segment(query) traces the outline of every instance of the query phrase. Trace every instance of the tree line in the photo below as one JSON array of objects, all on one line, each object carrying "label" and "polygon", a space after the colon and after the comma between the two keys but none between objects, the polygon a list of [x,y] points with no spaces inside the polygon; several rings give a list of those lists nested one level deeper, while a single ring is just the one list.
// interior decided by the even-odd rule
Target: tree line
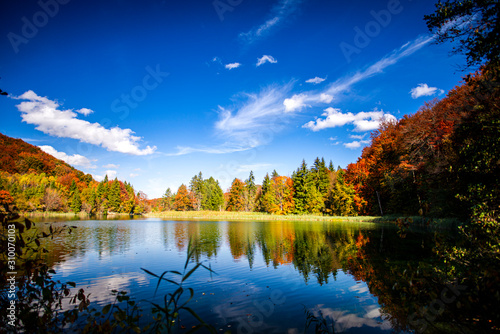
[{"label": "tree line", "polygon": [[235,178],[225,194],[222,190],[218,181],[212,177],[204,180],[201,172],[193,177],[188,186],[182,184],[174,194],[169,187],[162,198],[152,201],[152,211],[162,211],[175,210],[179,211],[200,210],[208,210],[246,212],[264,212],[274,214],[318,214],[341,215],[357,215],[356,194],[353,187],[348,184],[345,179],[345,170],[339,167],[335,169],[331,161],[327,168],[324,158],[317,158],[309,169],[304,160],[301,165],[291,176],[281,176],[275,171],[270,175],[266,174],[261,185],[257,184],[252,170],[246,180]]}]

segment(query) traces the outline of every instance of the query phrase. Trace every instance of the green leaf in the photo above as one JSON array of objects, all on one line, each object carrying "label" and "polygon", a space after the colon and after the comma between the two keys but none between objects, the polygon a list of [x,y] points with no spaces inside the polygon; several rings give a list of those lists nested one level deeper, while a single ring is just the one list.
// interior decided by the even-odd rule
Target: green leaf
[{"label": "green leaf", "polygon": [[201,263],[199,263],[194,267],[182,278],[182,282],[183,282],[188,279],[190,275],[196,271],[201,265]]},{"label": "green leaf", "polygon": [[102,310],[102,314],[107,314],[109,312],[112,305],[110,304],[109,304],[105,306],[104,307]]}]

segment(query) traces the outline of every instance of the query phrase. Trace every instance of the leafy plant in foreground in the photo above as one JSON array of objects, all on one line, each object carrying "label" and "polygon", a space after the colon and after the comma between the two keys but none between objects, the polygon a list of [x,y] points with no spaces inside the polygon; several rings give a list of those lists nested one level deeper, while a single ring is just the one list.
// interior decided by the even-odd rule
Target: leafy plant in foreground
[{"label": "leafy plant in foreground", "polygon": [[[186,306],[192,299],[195,291],[191,288],[184,288],[184,283],[195,271],[201,267],[209,271],[210,274],[215,273],[211,268],[206,266],[198,261],[194,266],[190,268],[191,261],[195,252],[195,247],[192,246],[191,239],[188,245],[186,262],[182,273],[174,270],[164,271],[160,276],[144,268],[140,268],[148,274],[158,278],[158,282],[155,291],[155,295],[162,281],[178,286],[176,290],[164,296],[163,306],[156,303],[151,303],[154,307],[152,311],[154,316],[155,322],[153,326],[153,331],[157,333],[163,332],[173,333],[175,326],[179,324],[180,316],[180,311],[185,311],[190,314],[199,321],[199,324],[190,329],[187,333],[193,332],[202,328],[208,329],[210,333],[217,333],[216,329],[201,319],[190,307]],[[166,278],[167,274],[176,275],[178,280]],[[180,300],[186,292],[190,294],[187,300]]]}]

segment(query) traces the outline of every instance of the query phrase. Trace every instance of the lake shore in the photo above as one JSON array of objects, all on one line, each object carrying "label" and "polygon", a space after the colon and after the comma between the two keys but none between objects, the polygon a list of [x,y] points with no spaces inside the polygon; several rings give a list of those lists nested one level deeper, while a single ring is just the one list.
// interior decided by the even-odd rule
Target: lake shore
[{"label": "lake shore", "polygon": [[195,220],[199,219],[208,220],[244,220],[267,221],[284,221],[334,221],[367,222],[373,222],[378,220],[382,217],[366,216],[353,216],[351,217],[315,215],[277,215],[265,213],[251,212],[239,212],[217,211],[166,211],[164,212],[153,212],[142,215],[145,217],[156,218],[185,219],[191,219]]},{"label": "lake shore", "polygon": [[[399,219],[408,220],[417,225],[427,225],[431,224],[443,228],[455,227],[461,223],[454,218],[408,217],[401,215],[373,216],[337,216],[315,215],[310,214],[306,215],[278,215],[256,212],[240,212],[218,211],[165,211],[163,212],[152,212],[133,216],[136,217],[155,218],[181,220],[201,220],[218,221],[222,220],[237,221],[311,221],[338,222],[371,223],[395,223]],[[78,213],[50,212],[31,212],[22,214],[29,218],[73,218],[77,217],[82,219],[94,217],[82,212]],[[97,217],[112,217],[116,218],[123,217],[130,217],[130,215],[125,213],[111,213],[107,215],[100,215]]]},{"label": "lake shore", "polygon": [[[314,215],[275,215],[266,213],[250,212],[207,211],[166,211],[162,212],[152,212],[139,215],[135,217],[176,219],[209,220],[242,220],[271,221],[275,220],[298,221],[333,221],[370,222],[381,221],[382,217],[370,216],[351,216],[353,217]],[[76,217],[85,218],[92,217],[83,212],[78,213],[50,212],[30,212],[21,214],[29,218],[45,217],[64,218],[72,218]],[[108,217],[129,217],[129,214],[121,213],[107,214]]]}]

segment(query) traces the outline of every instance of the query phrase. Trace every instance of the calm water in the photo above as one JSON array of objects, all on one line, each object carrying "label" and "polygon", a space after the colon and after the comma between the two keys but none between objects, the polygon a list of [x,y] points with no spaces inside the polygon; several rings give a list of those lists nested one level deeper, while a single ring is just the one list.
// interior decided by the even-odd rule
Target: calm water
[{"label": "calm water", "polygon": [[[145,268],[159,275],[166,270],[182,271],[186,258],[186,251],[190,238],[196,247],[195,259],[209,265],[217,273],[211,277],[208,271],[201,269],[187,280],[186,286],[194,289],[196,295],[190,305],[204,320],[212,324],[219,330],[231,329],[235,333],[304,333],[306,317],[304,308],[335,322],[335,332],[352,333],[375,333],[412,330],[410,318],[413,306],[407,302],[406,288],[412,286],[406,269],[430,256],[430,243],[423,234],[414,233],[402,239],[392,225],[357,223],[293,222],[228,222],[172,221],[156,219],[135,220],[91,220],[50,223],[54,225],[70,224],[77,227],[71,234],[60,236],[47,245],[49,249],[48,260],[57,273],[55,278],[64,281],[73,281],[87,292],[95,305],[102,306],[113,301],[110,290],[126,290],[135,300],[143,300],[142,307],[147,311],[150,306],[147,301],[160,302],[165,293],[173,290],[173,286],[163,282],[155,296],[157,280],[140,269]],[[191,328],[190,320],[187,316],[182,324]],[[48,226],[49,222],[39,222],[39,229]]]}]

